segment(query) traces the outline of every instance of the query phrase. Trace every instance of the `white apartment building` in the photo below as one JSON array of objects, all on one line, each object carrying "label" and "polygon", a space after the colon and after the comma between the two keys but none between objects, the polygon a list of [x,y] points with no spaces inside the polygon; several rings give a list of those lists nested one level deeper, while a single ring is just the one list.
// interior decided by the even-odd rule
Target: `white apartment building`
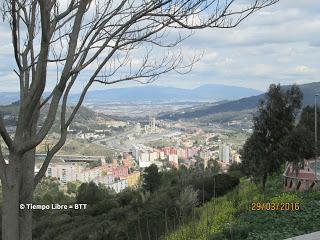
[{"label": "white apartment building", "polygon": [[82,171],[82,172],[79,177],[79,181],[84,182],[88,182],[93,181],[93,180],[102,176],[102,171],[98,168],[92,168],[94,169],[90,169]]},{"label": "white apartment building", "polygon": [[152,163],[153,162],[159,159],[159,155],[157,151],[150,151],[149,154],[149,159]]},{"label": "white apartment building", "polygon": [[127,179],[123,179],[119,180],[115,182],[111,183],[105,186],[108,187],[111,189],[112,189],[117,193],[121,192],[122,191],[126,188],[128,187],[128,183]]},{"label": "white apartment building", "polygon": [[98,186],[98,184],[109,185],[113,183],[114,183],[114,177],[111,175],[103,175],[105,176],[98,177],[94,179],[93,178],[93,182],[97,184]]},{"label": "white apartment building", "polygon": [[170,162],[174,163],[178,165],[178,155],[174,154],[170,154],[169,157],[169,162]]},{"label": "white apartment building", "polygon": [[68,164],[64,163],[66,164],[50,164],[48,167],[46,174],[47,177],[53,177],[59,179],[61,182],[66,183],[66,182],[79,180],[81,178],[81,174],[84,169],[84,167],[78,164]]},{"label": "white apartment building", "polygon": [[228,145],[220,145],[219,148],[219,161],[221,161],[227,164],[231,163],[230,162],[230,146]]},{"label": "white apartment building", "polygon": [[160,151],[159,153],[159,157],[161,160],[165,159],[165,156],[164,151]]}]

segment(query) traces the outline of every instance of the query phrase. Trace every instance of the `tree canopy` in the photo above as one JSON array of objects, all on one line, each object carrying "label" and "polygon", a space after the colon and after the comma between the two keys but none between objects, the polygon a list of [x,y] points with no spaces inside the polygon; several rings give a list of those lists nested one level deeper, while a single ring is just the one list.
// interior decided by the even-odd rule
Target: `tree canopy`
[{"label": "tree canopy", "polygon": [[152,164],[144,170],[143,177],[143,183],[142,187],[146,190],[152,192],[153,192],[158,188],[159,188],[161,180],[161,177],[159,173],[157,165],[153,164]]},{"label": "tree canopy", "polygon": [[[287,140],[291,147],[293,146],[291,141],[292,137],[288,140],[286,139],[291,133],[295,126],[295,121],[301,107],[303,95],[299,88],[294,85],[287,91],[283,91],[280,85],[271,84],[265,98],[260,101],[257,114],[254,118],[254,124],[253,133],[249,139],[246,142],[241,152],[243,164],[242,165],[244,170],[248,175],[253,177],[257,180],[261,180],[264,188],[268,175],[279,172],[281,164],[285,161],[286,157],[285,153],[289,150],[286,148],[285,141]],[[295,132],[295,134],[299,134],[302,132]]]}]

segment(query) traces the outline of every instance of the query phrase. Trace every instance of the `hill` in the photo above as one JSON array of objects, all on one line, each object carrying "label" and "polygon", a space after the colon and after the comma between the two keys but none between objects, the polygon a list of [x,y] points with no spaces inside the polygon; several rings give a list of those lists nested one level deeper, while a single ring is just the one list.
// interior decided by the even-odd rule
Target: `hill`
[{"label": "hill", "polygon": [[[225,102],[218,104],[211,104],[211,106],[205,105],[207,106],[199,107],[196,109],[191,108],[183,109],[173,113],[163,113],[158,116],[161,118],[175,120],[181,119],[185,119],[200,118],[219,113],[230,112],[234,112],[247,111],[252,109],[253,112],[257,107],[259,100],[264,98],[265,94],[258,94],[260,95],[243,98],[237,100]],[[316,92],[320,91],[320,82],[315,82],[307,84],[299,85],[304,97],[303,100],[303,106],[314,105],[314,96]],[[291,85],[282,86],[284,90],[288,89]]]},{"label": "hill", "polygon": [[[83,107],[80,107],[76,115],[75,116],[74,123],[86,126],[86,125],[95,124],[102,121],[112,120],[113,119],[104,114],[100,113],[98,113],[86,107],[82,106]],[[15,126],[17,122],[17,117],[19,109],[19,102],[15,102],[11,104],[4,106],[0,106],[0,112],[4,117],[4,119],[6,126]],[[39,123],[41,124],[44,120],[47,114],[48,108],[48,106],[44,106],[40,114],[40,119]],[[58,132],[59,128],[59,125],[60,113],[59,110],[57,113],[56,122],[54,126]],[[67,110],[67,116],[70,115],[71,111],[72,111],[72,107],[68,107]]]},{"label": "hill", "polygon": [[[155,103],[164,102],[176,102],[187,101],[198,102],[207,101],[214,102],[222,100],[232,100],[255,95],[262,93],[261,91],[254,89],[233,86],[229,86],[216,84],[208,84],[192,89],[186,89],[170,87],[165,87],[153,85],[148,85],[140,87],[117,88],[102,90],[89,91],[85,99],[85,103],[90,104],[99,104],[108,102],[127,103],[134,103],[157,102]],[[15,92],[0,92],[0,105],[7,105],[18,100],[19,93]],[[72,94],[70,97],[70,103],[73,104],[78,100],[80,94]]]},{"label": "hill", "polygon": [[0,105],[9,105],[14,102],[18,100],[19,98],[19,93],[17,92],[0,92]]},{"label": "hill", "polygon": [[[151,102],[168,102],[191,101],[197,102],[200,101],[209,101],[213,102],[223,100],[233,100],[259,94],[261,91],[254,89],[240,87],[215,84],[208,84],[210,85],[205,85],[192,89],[186,89],[170,87],[165,87],[152,85],[148,85],[141,87],[121,88],[104,90],[92,91],[87,94],[85,101],[87,103],[119,102],[124,103],[132,102],[136,103]],[[78,95],[73,95],[71,100],[78,98]]]},{"label": "hill", "polygon": [[[266,240],[283,239],[317,231],[319,231],[319,202],[320,196],[319,192],[311,192],[297,193],[293,192],[287,193],[282,192],[282,180],[281,176],[275,176],[267,181],[267,185],[266,192],[262,192],[255,184],[243,179],[239,186],[234,190],[219,198],[213,199],[197,209],[198,218],[182,226],[175,231],[166,236],[165,240],[177,240],[188,239],[188,236],[192,236],[192,239],[197,240],[213,239],[218,240],[234,239],[239,240]],[[292,210],[253,210],[253,203],[264,203],[281,204],[285,203],[294,204],[299,207]]]}]

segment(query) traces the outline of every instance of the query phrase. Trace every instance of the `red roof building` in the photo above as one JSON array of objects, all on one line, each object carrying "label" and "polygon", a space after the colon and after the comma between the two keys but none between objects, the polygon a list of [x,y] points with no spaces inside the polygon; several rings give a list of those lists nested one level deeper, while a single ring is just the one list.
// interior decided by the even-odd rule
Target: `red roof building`
[{"label": "red roof building", "polygon": [[319,187],[318,183],[319,179],[317,179],[316,174],[314,170],[314,160],[310,160],[310,161],[305,160],[304,165],[305,166],[297,171],[293,166],[292,163],[286,163],[286,167],[284,172],[283,175],[284,190],[287,191],[304,191],[312,189],[315,189]]}]

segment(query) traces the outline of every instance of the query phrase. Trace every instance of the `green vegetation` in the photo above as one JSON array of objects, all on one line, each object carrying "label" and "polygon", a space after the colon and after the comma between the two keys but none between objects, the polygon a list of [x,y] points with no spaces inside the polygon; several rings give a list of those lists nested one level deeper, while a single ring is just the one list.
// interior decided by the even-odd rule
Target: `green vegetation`
[{"label": "green vegetation", "polygon": [[[283,239],[312,232],[319,230],[320,222],[320,213],[319,209],[320,205],[320,192],[291,193],[282,193],[282,180],[280,176],[269,178],[266,184],[266,189],[264,192],[253,183],[243,179],[237,188],[223,196],[212,200],[199,208],[196,209],[194,214],[201,217],[192,221],[180,227],[177,231],[173,232],[164,239],[168,240],[182,240],[186,239],[199,240],[266,240]],[[253,211],[251,208],[252,202],[258,202],[283,203],[288,202],[295,203],[299,203],[300,210],[296,211]]]},{"label": "green vegetation", "polygon": [[[253,133],[246,142],[241,153],[242,157],[242,165],[232,165],[229,171],[229,175],[240,177],[244,174],[250,178],[243,178],[239,186],[231,192],[219,198],[211,200],[195,210],[195,214],[199,217],[182,226],[176,231],[167,236],[166,240],[192,239],[197,240],[234,240],[266,240],[283,239],[319,230],[320,224],[319,216],[320,192],[288,193],[282,192],[283,185],[281,175],[285,161],[292,162],[298,172],[303,165],[303,160],[314,156],[313,134],[314,130],[314,116],[312,107],[306,107],[302,112],[299,123],[297,117],[302,105],[302,93],[298,87],[293,86],[285,91],[278,85],[270,85],[269,90],[259,104],[257,115],[255,116]],[[274,209],[269,206],[269,210],[256,208],[258,204],[263,207],[263,203],[273,203]],[[281,204],[289,203],[296,204],[294,208],[281,210]]]},{"label": "green vegetation", "polygon": [[207,115],[209,116],[204,116],[198,119],[199,122],[202,123],[214,122],[222,124],[228,122],[238,120],[236,121],[241,121],[242,124],[246,126],[251,123],[252,113],[253,115],[256,111],[256,109],[254,108],[252,109],[243,110],[237,111],[233,111],[229,110],[225,112],[219,112],[211,114]]},{"label": "green vegetation", "polygon": [[[281,164],[283,164],[285,160],[290,161],[301,161],[306,155],[307,147],[303,149],[303,153],[297,153],[301,148],[296,149],[292,148],[295,144],[291,141],[294,140],[298,143],[299,139],[293,138],[299,135],[304,135],[299,131],[293,131],[295,128],[295,121],[301,107],[302,101],[302,93],[298,87],[294,85],[285,92],[281,89],[280,85],[271,84],[267,93],[266,92],[265,100],[261,100],[258,107],[258,112],[254,119],[254,125],[253,134],[248,138],[241,152],[242,162],[244,172],[249,176],[262,183],[263,189],[265,186],[267,177],[275,173],[279,173]],[[298,158],[294,160],[293,155]],[[292,154],[294,150],[296,154]],[[294,136],[290,134],[296,134]]]},{"label": "green vegetation", "polygon": [[150,167],[146,168],[143,174],[144,181],[142,186],[146,191],[155,192],[156,190],[160,185],[161,180],[161,176],[156,165],[152,164]]},{"label": "green vegetation", "polygon": [[[265,240],[282,239],[319,230],[320,223],[318,219],[320,215],[319,206],[320,192],[292,193],[282,193],[282,184],[281,173],[285,161],[293,162],[297,172],[303,165],[303,159],[314,157],[314,150],[312,131],[314,132],[312,108],[308,107],[303,110],[299,122],[296,120],[302,104],[302,93],[298,87],[293,86],[285,91],[278,85],[270,85],[269,90],[260,102],[257,114],[254,119],[254,132],[247,140],[241,152],[242,158],[242,165],[232,165],[229,170],[230,175],[240,177],[247,176],[236,189],[222,197],[209,201],[201,207],[196,209],[196,213],[200,218],[191,221],[166,237],[166,240],[191,239],[203,240],[207,239],[218,240],[232,239],[241,240]],[[299,204],[300,209],[285,211],[277,209],[269,210],[264,209],[256,210],[253,203],[272,203],[276,204],[287,203]]]},{"label": "green vegetation", "polygon": [[[312,106],[306,106],[303,110],[300,116],[298,127],[302,128],[306,128],[305,129],[308,135],[312,134],[313,135],[315,131],[315,110],[314,105]],[[318,106],[317,108],[317,120],[318,118],[317,125],[317,135],[320,136],[320,109]],[[318,143],[317,149],[320,150],[320,140]],[[314,141],[312,144],[313,144],[314,147]]]},{"label": "green vegetation", "polygon": [[[238,179],[225,174],[214,174],[215,170],[209,168],[205,170],[198,168],[190,169],[182,168],[163,172],[159,172],[154,164],[145,172],[143,188],[133,190],[129,189],[117,194],[101,185],[97,186],[93,183],[84,183],[78,187],[71,185],[66,188],[73,192],[77,188],[76,194],[68,194],[61,192],[54,179],[46,179],[36,191],[35,203],[53,203],[58,199],[60,204],[65,203],[87,203],[89,207],[85,210],[49,210],[43,211],[35,209],[34,227],[34,240],[100,240],[104,239],[113,240],[137,239],[141,240],[160,239],[193,220],[201,218],[196,212],[198,207],[204,204],[215,196],[220,196],[236,187],[239,183]],[[157,178],[149,178],[147,174],[157,172]],[[155,188],[154,184],[159,184]],[[148,191],[150,186],[152,191]],[[52,195],[51,199],[48,195]]]}]

